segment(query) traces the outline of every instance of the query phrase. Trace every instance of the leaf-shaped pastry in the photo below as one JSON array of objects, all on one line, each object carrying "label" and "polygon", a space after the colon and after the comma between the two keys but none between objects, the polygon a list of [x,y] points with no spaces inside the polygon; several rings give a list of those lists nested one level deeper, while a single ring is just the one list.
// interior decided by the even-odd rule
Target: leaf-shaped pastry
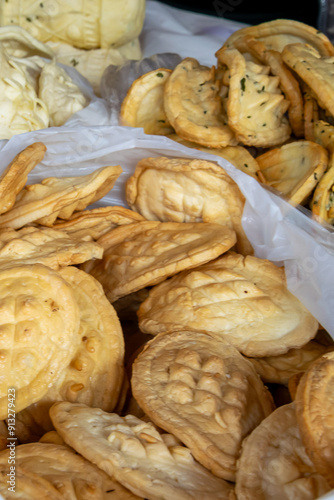
[{"label": "leaf-shaped pastry", "polygon": [[305,307],[287,288],[283,269],[276,266],[270,261],[252,256],[243,256],[230,251],[214,261],[192,270],[183,272],[152,288],[147,299],[142,303],[138,310],[139,326],[142,331],[153,334],[186,328],[197,331],[207,331],[215,334],[218,338],[225,337],[246,356],[258,357],[281,354],[294,347],[300,347],[315,336],[318,329],[318,322]]},{"label": "leaf-shaped pastry", "polygon": [[54,177],[46,178],[38,184],[28,185],[23,189],[17,197],[14,205],[11,210],[0,216],[0,227],[4,227],[19,228],[28,223],[35,221],[47,226],[52,226],[57,217],[65,219],[69,218],[75,210],[80,211],[90,204],[100,199],[111,190],[122,170],[120,166],[110,166],[97,169],[91,173],[83,176],[58,178]]},{"label": "leaf-shaped pastry", "polygon": [[243,54],[233,48],[229,49],[223,48],[216,53],[219,63],[228,67],[230,76],[227,100],[227,113],[229,126],[234,130],[237,139],[246,145],[262,147],[271,147],[283,143],[290,137],[291,129],[285,113],[290,105],[279,88],[279,77],[267,75],[262,66],[246,60]]},{"label": "leaf-shaped pastry", "polygon": [[156,425],[173,434],[189,447],[196,459],[216,475],[230,481],[235,481],[236,464],[242,441],[274,408],[272,397],[248,361],[226,339],[218,340],[207,332],[178,331],[158,335],[145,345],[133,364],[131,382],[133,394],[140,406]]}]

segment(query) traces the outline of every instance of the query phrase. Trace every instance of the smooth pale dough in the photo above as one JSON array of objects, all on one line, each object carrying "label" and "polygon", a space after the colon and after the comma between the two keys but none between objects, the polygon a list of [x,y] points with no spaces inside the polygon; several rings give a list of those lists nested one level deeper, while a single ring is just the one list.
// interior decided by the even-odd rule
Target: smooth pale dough
[{"label": "smooth pale dough", "polygon": [[258,357],[281,354],[294,347],[300,347],[315,336],[318,328],[318,322],[298,299],[287,289],[284,271],[269,261],[252,256],[243,256],[233,252],[229,252],[214,261],[193,270],[183,272],[156,286],[150,291],[149,296],[140,306],[138,312],[139,326],[142,331],[153,334],[170,330],[187,329],[213,332],[218,338],[225,337],[245,355],[253,357]]},{"label": "smooth pale dough", "polygon": [[179,438],[189,448],[196,459],[217,476],[235,482],[236,464],[242,441],[274,408],[272,397],[249,362],[225,339],[218,339],[206,332],[177,331],[159,335],[146,344],[135,360],[132,369],[131,383],[133,395],[139,405],[155,424]]},{"label": "smooth pale dough", "polygon": [[114,413],[107,413],[97,408],[89,408],[83,405],[62,402],[54,404],[50,410],[50,415],[54,425],[67,444],[99,467],[137,495],[152,500],[176,500],[204,500],[233,500],[233,485],[213,475],[194,460],[188,448],[180,445],[172,434],[160,434],[151,422],[145,422],[132,415],[120,416]]},{"label": "smooth pale dough", "polygon": [[68,364],[72,358],[80,342],[79,327],[80,323],[79,310],[72,287],[55,271],[41,264],[15,266],[0,271],[0,305],[1,317],[0,330],[1,334],[0,343],[0,420],[8,417],[8,399],[9,389],[15,389],[15,411],[18,412],[43,397],[59,374]]}]

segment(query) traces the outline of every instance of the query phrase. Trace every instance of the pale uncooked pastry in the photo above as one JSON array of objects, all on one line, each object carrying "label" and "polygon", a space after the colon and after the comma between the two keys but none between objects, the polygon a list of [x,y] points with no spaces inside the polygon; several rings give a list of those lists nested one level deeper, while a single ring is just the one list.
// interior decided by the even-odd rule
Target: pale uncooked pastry
[{"label": "pale uncooked pastry", "polygon": [[16,229],[34,221],[47,226],[52,226],[57,217],[65,219],[69,218],[75,211],[79,211],[85,209],[89,204],[93,203],[101,198],[111,190],[123,169],[119,166],[108,166],[99,168],[89,174],[75,177],[61,177],[63,178],[52,177],[43,179],[40,183],[26,186],[19,194],[14,205],[11,210],[0,216],[0,227],[10,227]]},{"label": "pale uncooked pastry", "polygon": [[187,329],[212,332],[219,338],[225,337],[245,355],[253,357],[258,357],[281,354],[294,347],[300,347],[315,336],[318,329],[318,322],[298,299],[287,289],[284,270],[276,266],[270,261],[252,256],[242,256],[231,251],[214,261],[190,271],[185,271],[152,288],[147,299],[142,303],[138,310],[139,326],[142,331],[153,334],[170,330]]},{"label": "pale uncooked pastry", "polygon": [[[31,472],[31,477],[38,476],[51,484],[60,495],[62,499],[69,500],[140,500],[134,495],[123,487],[95,465],[82,457],[69,447],[65,445],[45,443],[18,444],[15,450],[15,465],[26,472],[28,476]],[[7,450],[0,453],[0,468],[5,467],[10,458],[10,452]],[[45,500],[50,499],[46,495]],[[26,500],[26,496],[21,499]]]},{"label": "pale uncooked pastry", "polygon": [[106,48],[111,46],[116,47],[124,44],[137,37],[141,32],[145,16],[146,0],[103,0],[99,2],[86,2],[82,0],[57,0],[57,3],[45,1],[37,3],[33,0],[13,0],[2,4],[0,12],[0,24],[4,26],[13,24],[21,26],[41,42],[54,41],[65,42],[77,47],[88,49],[101,47]]},{"label": "pale uncooked pastry", "polygon": [[274,408],[272,397],[249,362],[225,339],[218,339],[206,332],[178,331],[171,333],[161,334],[146,344],[135,360],[132,369],[131,383],[133,395],[139,405],[155,424],[179,438],[189,448],[196,459],[217,476],[235,482],[236,465],[242,441]]},{"label": "pale uncooked pastry", "polygon": [[50,121],[49,126],[62,126],[72,115],[81,110],[89,104],[89,101],[80,89],[78,85],[74,82],[65,69],[60,66],[54,61],[44,64],[40,74],[39,81],[39,97],[46,105],[48,109]]},{"label": "pale uncooked pastry", "polygon": [[149,220],[171,221],[178,222],[203,222],[218,223],[234,229],[237,235],[237,242],[236,249],[243,254],[254,253],[244,231],[241,222],[245,199],[237,185],[224,169],[213,162],[205,160],[161,157],[143,158],[138,162],[133,175],[128,178],[126,185],[126,198],[129,206]]},{"label": "pale uncooked pastry", "polygon": [[0,179],[0,214],[1,214],[11,209],[15,202],[17,195],[26,184],[29,172],[39,163],[43,160],[46,150],[46,146],[40,142],[35,142],[17,154],[1,174]]},{"label": "pale uncooked pastry", "polygon": [[7,418],[8,410],[8,394],[14,390],[15,394],[15,411],[19,412],[45,395],[51,385],[71,360],[80,341],[79,328],[79,308],[72,287],[55,271],[41,264],[15,266],[0,272],[1,335],[0,346],[1,355],[0,372],[0,419]]},{"label": "pale uncooked pastry", "polygon": [[299,383],[297,388],[295,401],[296,405],[297,419],[301,435],[308,454],[313,462],[317,471],[325,476],[328,481],[330,486],[334,489],[334,427],[333,423],[334,417],[334,398],[333,389],[334,367],[334,351],[324,354],[313,363],[304,374]]},{"label": "pale uncooked pastry", "polygon": [[114,302],[121,297],[141,289],[158,283],[182,270],[192,268],[217,257],[231,248],[236,243],[236,235],[232,229],[213,223],[183,223],[171,222],[144,221],[120,226],[110,231],[96,241],[104,248],[103,258],[98,261],[88,262],[82,265],[82,269],[90,273],[101,283],[110,302]]},{"label": "pale uncooked pastry", "polygon": [[244,440],[236,478],[236,492],[238,500],[271,500],[275,499],[286,500],[315,500],[330,490],[329,485],[324,477],[318,474],[312,462],[307,454],[299,433],[294,403],[281,406],[259,424],[257,428]]},{"label": "pale uncooked pastry", "polygon": [[115,407],[121,392],[124,370],[124,341],[122,329],[116,313],[113,307],[107,299],[100,284],[90,275],[72,266],[59,270],[60,275],[73,289],[75,299],[79,307],[80,317],[79,337],[80,342],[66,367],[59,371],[57,378],[44,396],[38,401],[21,412],[17,414],[16,434],[21,442],[26,442],[31,436],[40,436],[53,428],[49,417],[48,410],[54,402],[62,400],[81,403],[100,408],[106,411],[112,411]]},{"label": "pale uncooked pastry", "polygon": [[97,408],[89,408],[82,405],[62,402],[54,404],[50,411],[50,415],[57,430],[67,443],[86,458],[97,465],[123,485],[139,496],[155,500],[175,500],[187,500],[202,499],[212,500],[225,499],[232,500],[233,486],[225,481],[216,477],[194,460],[188,448],[179,445],[173,436],[169,434],[160,434],[153,424],[129,415],[122,417],[114,413],[107,413]]},{"label": "pale uncooked pastry", "polygon": [[11,266],[18,263],[29,264],[40,263],[57,270],[61,267],[71,265],[79,264],[92,259],[101,259],[103,255],[103,248],[95,242],[90,240],[86,241],[72,236],[63,231],[41,226],[37,227],[31,226],[26,226],[18,230],[7,228],[0,229],[0,268]]}]

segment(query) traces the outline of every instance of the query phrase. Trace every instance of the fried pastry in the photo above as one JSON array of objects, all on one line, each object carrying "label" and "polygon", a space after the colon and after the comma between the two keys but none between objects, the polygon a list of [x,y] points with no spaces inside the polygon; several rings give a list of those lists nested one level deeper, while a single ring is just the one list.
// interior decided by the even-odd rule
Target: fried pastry
[{"label": "fried pastry", "polygon": [[182,270],[192,268],[202,263],[214,259],[231,248],[236,243],[236,235],[232,229],[213,223],[186,223],[147,221],[119,226],[107,233],[97,241],[105,249],[103,258],[99,261],[88,262],[82,265],[82,269],[91,274],[101,283],[110,302],[114,302],[121,297],[144,288],[158,283]]},{"label": "fried pastry", "polygon": [[201,65],[196,59],[187,57],[174,68],[165,86],[164,101],[164,106],[167,117],[173,128],[179,136],[186,140],[192,141],[206,147],[218,148],[237,144],[234,134],[228,125],[219,94],[220,86],[216,77],[215,68]]},{"label": "fried pastry", "polygon": [[237,185],[223,168],[210,161],[193,159],[158,157],[154,158],[144,158],[137,163],[134,173],[126,182],[126,198],[129,205],[132,209],[139,212],[148,220],[172,221],[177,222],[202,222],[218,223],[234,229],[237,235],[237,242],[236,249],[243,254],[253,253],[252,248],[244,232],[241,221],[245,199]]},{"label": "fried pastry", "polygon": [[122,417],[114,413],[108,413],[96,408],[88,408],[83,405],[61,402],[52,406],[50,413],[54,426],[67,443],[86,458],[91,461],[136,495],[154,500],[164,499],[168,500],[213,499],[233,499],[233,486],[222,479],[216,477],[194,460],[188,448],[179,445],[171,434],[160,434],[153,424],[129,415]]},{"label": "fried pastry", "polygon": [[284,61],[300,78],[310,88],[320,107],[327,111],[334,117],[334,95],[333,72],[334,53],[330,56],[322,56],[318,51],[308,44],[297,43],[286,46],[283,50],[282,57]]},{"label": "fried pastry", "polygon": [[162,68],[149,72],[141,76],[133,82],[122,103],[119,118],[120,124],[124,126],[139,127],[143,128],[146,134],[150,134],[167,135],[173,132],[173,128],[170,124],[164,108],[164,98],[165,86],[172,71],[169,69]]},{"label": "fried pastry", "polygon": [[108,167],[102,167],[89,174],[83,176],[58,178],[54,177],[46,178],[38,184],[28,185],[17,196],[16,201],[11,210],[0,216],[0,227],[10,227],[16,229],[31,222],[36,222],[48,226],[52,226],[57,217],[65,219],[69,218],[75,211],[79,211],[84,209],[90,204],[100,199],[110,191],[122,171],[121,166],[110,166]]},{"label": "fried pastry", "polygon": [[235,481],[236,463],[239,454],[242,440],[275,408],[270,394],[249,362],[225,339],[218,339],[206,332],[177,331],[172,333],[161,334],[145,345],[143,349],[134,362],[131,383],[133,395],[140,406],[156,425],[173,434],[187,446],[198,461],[217,476],[231,481]]},{"label": "fried pastry", "polygon": [[95,241],[104,234],[117,226],[144,220],[144,218],[138,213],[121,206],[110,206],[106,207],[100,207],[89,210],[87,209],[82,211],[74,212],[72,216],[67,220],[57,219],[52,227],[55,229],[60,229],[72,237],[83,239],[91,238]]},{"label": "fried pastry", "polygon": [[238,500],[271,500],[275,498],[282,500],[315,500],[330,490],[329,485],[324,477],[318,474],[306,451],[300,436],[294,403],[290,403],[279,407],[265,419],[258,426],[243,442],[241,456],[239,460],[236,478],[236,493]]},{"label": "fried pastry", "polygon": [[230,35],[224,43],[224,46],[231,47],[235,46],[236,41],[242,37],[250,36],[265,43],[266,47],[281,52],[286,45],[298,42],[309,44],[317,50],[321,55],[328,56],[334,55],[334,49],[333,45],[326,35],[314,27],[299,21],[287,19],[278,19],[239,29]]},{"label": "fried pastry", "polygon": [[[32,478],[36,476],[50,483],[59,494],[61,499],[86,500],[90,499],[113,500],[135,500],[139,498],[123,487],[95,465],[76,453],[69,446],[46,443],[30,443],[16,446],[15,453],[15,466],[25,471],[29,477],[30,473]],[[0,453],[0,468],[5,467],[9,459],[9,450]],[[42,500],[53,498],[46,495]],[[28,499],[24,496],[24,500]]]},{"label": "fried pastry", "polygon": [[37,142],[32,144],[16,155],[15,157],[0,176],[0,214],[4,213],[11,209],[15,202],[17,194],[21,191],[26,184],[29,172],[39,163],[43,160],[46,151],[46,147],[42,142]]},{"label": "fried pastry", "polygon": [[326,149],[320,145],[312,141],[299,140],[288,143],[274,149],[269,150],[256,158],[260,168],[266,180],[266,184],[276,189],[281,193],[284,194],[291,204],[295,205],[300,204],[304,204],[324,174],[328,166],[328,153]]},{"label": "fried pastry", "polygon": [[334,347],[327,347],[314,341],[310,341],[302,347],[295,349],[294,348],[279,356],[275,356],[259,358],[248,358],[253,365],[257,372],[265,383],[272,383],[288,385],[290,378],[298,373],[304,371],[318,358],[328,351],[334,350]]},{"label": "fried pastry", "polygon": [[106,298],[101,285],[92,276],[77,268],[70,266],[59,271],[62,278],[72,287],[76,301],[79,307],[80,317],[79,337],[80,342],[66,367],[58,374],[57,378],[49,388],[46,394],[38,401],[16,415],[16,434],[20,441],[24,442],[38,438],[46,432],[53,429],[48,412],[53,402],[62,400],[81,403],[100,408],[106,411],[112,411],[116,405],[121,391],[124,369],[124,342],[122,329],[115,311],[113,307]]},{"label": "fried pastry", "polygon": [[243,256],[233,252],[229,252],[214,261],[193,270],[185,271],[152,288],[147,299],[142,303],[138,310],[139,327],[143,331],[155,335],[160,332],[187,329],[197,331],[207,331],[216,335],[218,339],[225,338],[246,356],[259,357],[283,354],[290,349],[302,346],[316,335],[318,322],[298,299],[287,289],[284,270],[276,266],[270,261],[252,256]]},{"label": "fried pastry", "polygon": [[291,136],[291,128],[285,114],[289,106],[289,102],[285,98],[279,87],[279,77],[268,75],[262,65],[247,61],[243,54],[234,48],[222,48],[216,54],[219,64],[228,66],[230,78],[227,100],[227,110],[228,124],[235,133],[237,140],[248,146],[265,147],[272,147],[283,143]]},{"label": "fried pastry", "polygon": [[55,271],[41,264],[19,265],[0,271],[1,335],[0,347],[1,351],[0,378],[0,419],[7,418],[8,393],[15,391],[15,411],[17,412],[37,401],[47,393],[49,387],[73,357],[80,340],[79,331],[79,310],[72,287]]},{"label": "fried pastry", "polygon": [[334,415],[334,402],[333,383],[334,361],[334,352],[332,351],[318,358],[308,369],[304,374],[299,383],[297,388],[295,401],[296,405],[297,419],[303,441],[307,452],[319,473],[326,477],[331,487],[334,488],[334,427],[333,423]]},{"label": "fried pastry", "polygon": [[173,140],[186,146],[192,148],[223,158],[233,164],[236,168],[240,170],[261,182],[265,182],[265,180],[254,157],[249,152],[246,148],[239,145],[237,146],[227,146],[223,148],[209,148],[203,147],[197,144],[183,139],[176,134],[171,134],[167,136]]},{"label": "fried pastry", "polygon": [[93,241],[85,241],[69,236],[66,232],[46,227],[26,226],[18,230],[7,228],[0,229],[0,268],[11,266],[18,263],[28,264],[41,263],[56,270],[63,266],[79,264],[92,259],[101,259],[103,254],[103,248]]},{"label": "fried pastry", "polygon": [[10,466],[7,462],[6,464],[0,466],[0,494],[1,498],[5,498],[7,500],[15,500],[19,498],[26,500],[64,500],[64,498],[51,483],[51,482],[35,473],[29,472],[23,468],[15,465],[15,480],[13,480],[13,487],[8,483],[11,471]]}]

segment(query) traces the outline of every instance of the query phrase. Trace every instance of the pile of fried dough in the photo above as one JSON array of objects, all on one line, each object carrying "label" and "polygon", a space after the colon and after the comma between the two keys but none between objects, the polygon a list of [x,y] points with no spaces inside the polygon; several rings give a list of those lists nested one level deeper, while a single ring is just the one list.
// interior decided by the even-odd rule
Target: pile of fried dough
[{"label": "pile of fried dough", "polygon": [[[286,285],[284,269],[256,256],[242,228],[241,217],[245,200],[237,185],[217,163],[204,160],[159,157],[141,158],[125,186],[128,208],[117,206],[86,207],[102,199],[114,186],[122,170],[120,165],[101,167],[86,175],[60,178],[49,177],[36,184],[27,184],[28,174],[48,154],[43,143],[33,143],[17,155],[0,176],[0,494],[6,499],[175,499],[186,500],[315,499],[334,488],[334,443],[333,404],[334,341]],[[15,454],[7,444],[15,439]]]},{"label": "pile of fried dough", "polygon": [[245,27],[234,32],[216,53],[217,65],[211,67],[203,65],[193,58],[185,58],[172,70],[163,68],[147,73],[133,82],[122,104],[120,115],[120,123],[127,126],[142,127],[146,133],[164,135],[181,143],[222,157],[284,197],[294,205],[301,205],[310,211],[310,216],[322,223],[334,224],[334,166],[333,162],[334,136],[334,88],[333,77],[334,47],[326,36],[311,26],[294,20],[280,19],[253,26]]}]

